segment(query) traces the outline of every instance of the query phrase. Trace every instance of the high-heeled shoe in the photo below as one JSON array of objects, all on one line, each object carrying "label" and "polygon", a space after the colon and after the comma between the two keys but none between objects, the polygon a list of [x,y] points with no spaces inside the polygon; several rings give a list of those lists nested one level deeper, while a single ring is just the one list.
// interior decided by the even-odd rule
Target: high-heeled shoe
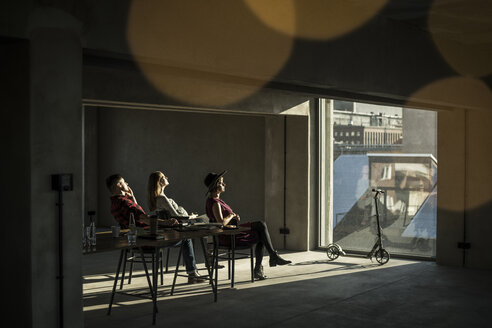
[{"label": "high-heeled shoe", "polygon": [[280,257],[276,251],[273,256],[270,256],[269,263],[270,267],[274,267],[278,265],[283,265],[290,264],[291,262],[290,260],[286,260]]},{"label": "high-heeled shoe", "polygon": [[254,278],[258,280],[264,280],[268,277],[264,274],[263,267],[264,266],[260,266],[260,267],[254,269]]}]

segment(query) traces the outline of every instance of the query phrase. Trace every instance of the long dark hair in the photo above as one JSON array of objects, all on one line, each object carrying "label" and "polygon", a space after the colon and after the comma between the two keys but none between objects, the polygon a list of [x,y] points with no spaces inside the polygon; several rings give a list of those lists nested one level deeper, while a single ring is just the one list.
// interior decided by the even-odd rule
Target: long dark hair
[{"label": "long dark hair", "polygon": [[148,206],[150,211],[154,211],[156,208],[156,197],[160,195],[163,187],[161,183],[161,179],[164,175],[161,171],[156,171],[151,173],[148,180],[147,189],[147,196]]}]

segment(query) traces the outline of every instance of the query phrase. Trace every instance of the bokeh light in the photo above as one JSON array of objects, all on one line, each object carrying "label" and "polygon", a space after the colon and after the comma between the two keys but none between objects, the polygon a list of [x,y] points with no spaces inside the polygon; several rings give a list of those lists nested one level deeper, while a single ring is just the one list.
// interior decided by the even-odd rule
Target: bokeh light
[{"label": "bokeh light", "polygon": [[377,14],[389,0],[372,0],[368,1],[364,0],[244,0],[254,13],[268,26],[280,32],[293,37],[318,40],[326,40],[336,38],[344,35],[363,25]]},{"label": "bokeh light", "polygon": [[458,108],[476,109],[490,111],[492,108],[492,93],[487,85],[478,79],[466,77],[452,77],[436,81],[422,88],[413,94],[408,98],[409,108],[412,102],[421,102],[434,103],[438,105],[451,106]]},{"label": "bokeh light", "polygon": [[150,82],[159,90],[168,96],[187,104],[214,107],[224,106],[240,100],[255,92],[268,82],[281,70],[291,54],[293,39],[262,24],[241,1],[215,0],[211,1],[167,0],[152,0],[140,1],[134,0],[131,5],[128,18],[127,33],[128,42],[133,55],[142,71]]},{"label": "bokeh light", "polygon": [[478,77],[485,76],[492,73],[492,2],[488,0],[468,0],[456,2],[451,1],[447,2],[435,1],[429,11],[428,24],[434,43],[448,64],[460,74],[466,76]]},{"label": "bokeh light", "polygon": [[[469,173],[467,177],[473,181],[472,175],[478,176],[487,170],[487,166],[489,162],[489,157],[486,153],[487,147],[483,148],[489,139],[489,130],[492,123],[492,93],[486,84],[478,79],[466,77],[452,77],[436,81],[422,88],[413,94],[408,100],[407,107],[411,107],[413,101],[433,103],[450,106],[460,109],[469,109],[469,114],[467,118],[469,130],[466,137],[462,135],[458,136],[463,140],[480,140],[480,142],[473,142],[469,147],[468,159],[474,166],[477,171]],[[490,203],[490,195],[487,191],[490,187],[486,185],[476,187],[484,190],[475,190],[472,197],[468,199],[465,205],[468,210],[477,209]],[[458,201],[453,202],[448,202],[444,205],[447,210],[460,212],[464,204]],[[450,140],[445,138],[445,144],[439,146],[441,150],[446,149],[444,153],[453,151],[454,147],[458,147],[456,151],[458,156],[459,146],[454,145]],[[463,133],[460,131],[454,131],[450,129],[448,133]],[[465,122],[455,122],[462,125]],[[475,159],[470,159],[470,156],[475,156]],[[474,152],[471,148],[475,148]]]}]

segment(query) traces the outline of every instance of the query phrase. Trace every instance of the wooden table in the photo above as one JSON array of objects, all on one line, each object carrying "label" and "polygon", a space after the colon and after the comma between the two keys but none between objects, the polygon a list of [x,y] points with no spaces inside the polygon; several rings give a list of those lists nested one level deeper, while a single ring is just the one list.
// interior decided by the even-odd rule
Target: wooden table
[{"label": "wooden table", "polygon": [[[159,251],[163,248],[170,247],[178,242],[188,239],[200,239],[208,274],[208,278],[214,295],[214,302],[217,302],[218,266],[218,235],[229,235],[233,241],[235,240],[234,236],[244,231],[248,231],[250,228],[239,227],[233,230],[211,229],[205,229],[193,230],[192,226],[178,231],[170,228],[158,232],[160,239],[151,239],[139,237],[135,245],[129,245],[126,234],[127,230],[122,230],[119,237],[113,237],[111,231],[97,233],[97,242],[96,247],[84,253],[87,254],[117,250],[121,250],[108,310],[108,315],[110,314],[123,258],[129,249],[136,249],[140,252],[151,294],[153,305],[153,323],[155,326],[157,309],[157,295],[158,261]],[[212,236],[213,238],[213,246],[212,260],[214,265],[211,266],[208,262],[205,244],[202,238]],[[152,283],[150,280],[147,265],[143,254],[145,249],[152,249],[155,253],[152,259]],[[179,261],[183,248],[183,242],[181,246],[172,287],[173,292],[179,266]],[[234,242],[232,242],[232,246],[234,252]]]}]

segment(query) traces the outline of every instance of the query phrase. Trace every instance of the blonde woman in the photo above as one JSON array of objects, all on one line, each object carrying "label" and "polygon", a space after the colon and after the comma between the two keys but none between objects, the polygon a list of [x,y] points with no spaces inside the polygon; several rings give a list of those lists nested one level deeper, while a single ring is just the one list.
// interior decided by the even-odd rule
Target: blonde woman
[{"label": "blonde woman", "polygon": [[159,171],[156,171],[150,174],[148,182],[148,202],[149,210],[159,212],[163,219],[172,219],[170,218],[179,219],[192,219],[197,217],[195,213],[190,214],[182,207],[177,204],[173,199],[167,197],[164,192],[165,188],[169,185],[169,178]]},{"label": "blonde woman", "polygon": [[[164,213],[164,222],[168,222],[172,225],[177,225],[178,223],[177,219],[186,217],[187,218],[192,218],[197,216],[194,214],[190,215],[181,207],[176,204],[173,200],[168,198],[164,193],[164,189],[169,183],[167,178],[161,171],[157,171],[150,174],[147,187],[148,195],[148,203],[150,211],[160,211]],[[205,280],[197,272],[192,240],[190,238],[182,241],[184,243],[183,256],[188,275],[188,283],[204,282]],[[172,246],[177,246],[181,244],[181,240],[180,242]]]}]

